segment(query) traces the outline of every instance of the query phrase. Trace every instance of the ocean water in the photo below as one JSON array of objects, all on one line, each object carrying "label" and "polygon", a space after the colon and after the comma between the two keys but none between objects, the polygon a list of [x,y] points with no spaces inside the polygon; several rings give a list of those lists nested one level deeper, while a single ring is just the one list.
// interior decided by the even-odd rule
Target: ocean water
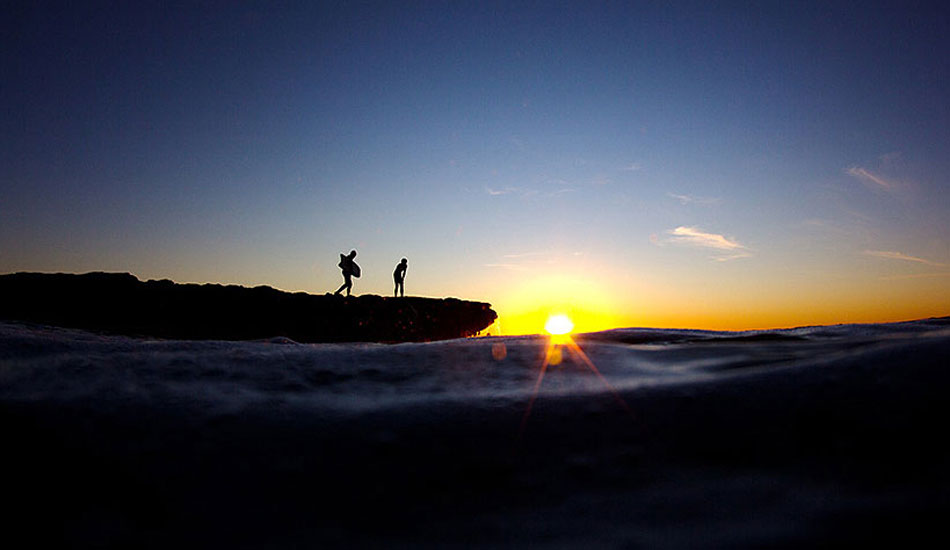
[{"label": "ocean water", "polygon": [[[283,338],[244,342],[218,341],[171,341],[108,335],[19,323],[0,323],[0,394],[4,399],[72,402],[161,401],[221,412],[263,404],[322,409],[350,415],[405,405],[444,401],[526,400],[534,393],[539,372],[547,352],[548,338],[542,336],[473,338],[427,343],[385,344],[302,344]],[[912,347],[922,343],[950,339],[950,321],[946,318],[887,324],[856,324],[742,332],[651,329],[621,329],[575,336],[577,344],[604,377],[599,377],[569,347],[559,345],[561,361],[547,367],[538,395],[567,395],[655,388],[673,388],[779,372],[793,374],[884,348]]]},{"label": "ocean water", "polygon": [[372,547],[423,548],[795,548],[821,546],[920,546],[943,535],[943,520],[950,511],[950,454],[943,442],[950,410],[950,318],[886,324],[828,326],[745,332],[645,329],[619,329],[574,337],[582,356],[568,346],[553,348],[546,337],[493,337],[410,344],[301,344],[282,338],[248,342],[155,340],[9,322],[0,323],[0,424],[3,428],[5,497],[17,505],[5,524],[11,538],[73,548],[335,548]]}]

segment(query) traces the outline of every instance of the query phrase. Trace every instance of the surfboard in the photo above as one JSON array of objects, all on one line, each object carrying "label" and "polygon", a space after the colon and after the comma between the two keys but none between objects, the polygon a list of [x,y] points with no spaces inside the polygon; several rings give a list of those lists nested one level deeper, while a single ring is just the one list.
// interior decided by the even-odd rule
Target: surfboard
[{"label": "surfboard", "polygon": [[343,254],[340,254],[340,261],[338,265],[341,269],[345,269],[347,262],[349,262],[351,266],[350,271],[351,276],[359,278],[361,274],[361,270],[358,264],[354,261],[348,259],[348,257]]}]

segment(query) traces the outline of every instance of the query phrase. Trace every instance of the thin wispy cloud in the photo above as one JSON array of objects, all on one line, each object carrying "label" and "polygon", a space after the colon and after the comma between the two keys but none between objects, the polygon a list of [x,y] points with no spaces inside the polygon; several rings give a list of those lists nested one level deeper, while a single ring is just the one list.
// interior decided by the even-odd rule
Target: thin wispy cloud
[{"label": "thin wispy cloud", "polygon": [[933,272],[931,273],[926,273],[908,274],[885,276],[879,278],[882,280],[901,280],[922,279],[943,278],[950,277],[950,272]]},{"label": "thin wispy cloud", "polygon": [[902,159],[902,154],[899,150],[894,152],[886,153],[878,157],[883,165],[891,165],[900,162]]},{"label": "thin wispy cloud", "polygon": [[490,196],[498,196],[511,195],[524,198],[537,197],[555,197],[577,191],[577,188],[572,186],[567,182],[563,180],[553,179],[543,181],[544,190],[540,190],[536,188],[507,187],[501,188],[485,187],[485,192]]},{"label": "thin wispy cloud", "polygon": [[913,262],[935,267],[947,267],[948,264],[936,262],[922,258],[912,256],[896,251],[865,250],[865,254],[876,257],[893,260]]},{"label": "thin wispy cloud", "polygon": [[867,185],[874,187],[881,188],[890,191],[897,188],[897,182],[887,179],[880,175],[872,172],[862,167],[852,166],[846,170],[846,173],[858,179]]},{"label": "thin wispy cloud", "polygon": [[666,232],[669,236],[668,241],[673,244],[712,249],[719,253],[712,258],[717,261],[725,261],[753,256],[751,251],[744,245],[735,240],[720,234],[706,232],[696,227],[680,226]]},{"label": "thin wispy cloud", "polygon": [[734,250],[745,249],[745,246],[720,234],[710,233],[705,232],[696,227],[680,226],[667,232],[672,236],[672,240],[683,244],[727,250]]},{"label": "thin wispy cloud", "polygon": [[677,200],[684,205],[690,204],[709,205],[719,204],[722,199],[709,197],[701,197],[685,194],[668,193],[668,196]]},{"label": "thin wispy cloud", "polygon": [[721,255],[713,257],[712,259],[719,262],[724,262],[732,260],[750,257],[753,255],[749,252],[743,252]]},{"label": "thin wispy cloud", "polygon": [[636,171],[640,171],[642,168],[641,164],[637,162],[634,162],[623,167],[622,170],[625,171],[635,172]]},{"label": "thin wispy cloud", "polygon": [[487,263],[482,265],[486,267],[492,268],[505,269],[515,271],[523,271],[527,270],[527,267],[522,265],[510,263]]},{"label": "thin wispy cloud", "polygon": [[520,253],[506,254],[501,257],[511,259],[531,257],[542,256],[552,254],[549,252],[543,252],[540,251],[536,252],[530,252]]}]

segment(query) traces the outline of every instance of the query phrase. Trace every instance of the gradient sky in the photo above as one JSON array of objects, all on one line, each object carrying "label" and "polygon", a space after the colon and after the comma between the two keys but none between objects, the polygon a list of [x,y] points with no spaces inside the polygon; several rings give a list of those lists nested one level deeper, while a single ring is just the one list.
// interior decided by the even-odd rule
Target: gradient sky
[{"label": "gradient sky", "polygon": [[551,310],[569,312],[581,331],[623,326],[755,328],[862,321],[877,322],[950,314],[950,14],[946,3],[650,2],[571,3],[349,2],[46,3],[4,3],[0,136],[0,271],[129,271],[140,278],[255,285],[324,294],[341,285],[337,254],[355,248],[365,276],[356,281],[356,293],[390,294],[395,263],[408,256],[408,294],[490,301],[502,317],[495,333],[537,333]]}]

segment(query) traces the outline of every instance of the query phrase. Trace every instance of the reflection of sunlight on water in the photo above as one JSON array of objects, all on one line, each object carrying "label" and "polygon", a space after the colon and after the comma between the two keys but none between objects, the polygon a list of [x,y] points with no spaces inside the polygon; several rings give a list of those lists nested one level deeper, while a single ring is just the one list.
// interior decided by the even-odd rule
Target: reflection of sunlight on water
[{"label": "reflection of sunlight on water", "polygon": [[533,389],[532,395],[526,408],[520,427],[519,436],[523,434],[534,403],[538,396],[545,373],[548,367],[558,365],[563,361],[562,349],[566,348],[576,360],[581,362],[599,378],[625,411],[632,417],[633,412],[622,397],[606,379],[586,354],[574,340],[570,333],[574,325],[570,318],[563,314],[551,315],[545,324],[545,328],[549,333],[545,353],[539,373]]}]

